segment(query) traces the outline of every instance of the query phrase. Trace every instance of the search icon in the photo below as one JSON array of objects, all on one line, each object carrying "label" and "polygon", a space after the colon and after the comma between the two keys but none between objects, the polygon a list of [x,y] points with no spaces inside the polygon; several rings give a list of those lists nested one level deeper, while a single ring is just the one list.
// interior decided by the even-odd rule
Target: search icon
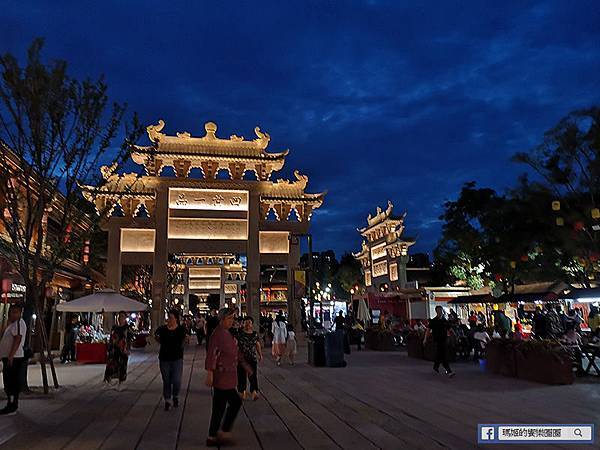
[{"label": "search icon", "polygon": [[574,429],[574,435],[579,437],[583,437],[582,432],[583,431],[579,428],[575,428],[577,429]]}]

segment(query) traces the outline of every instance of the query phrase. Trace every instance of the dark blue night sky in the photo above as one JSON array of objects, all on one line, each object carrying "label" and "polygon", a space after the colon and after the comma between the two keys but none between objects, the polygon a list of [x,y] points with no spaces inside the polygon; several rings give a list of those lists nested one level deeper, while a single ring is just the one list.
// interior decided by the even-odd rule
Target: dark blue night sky
[{"label": "dark blue night sky", "polygon": [[600,4],[597,0],[550,2],[518,1],[484,2],[480,1],[434,2],[372,1],[228,2],[175,1],[29,2],[3,2],[0,18],[0,50],[22,55],[35,36],[46,38],[46,56],[68,60],[73,74],[94,76],[105,74],[113,100],[126,101],[147,125],[163,118],[169,135],[181,130],[202,136],[205,121],[216,121],[222,138],[235,133],[251,138],[255,124],[272,135],[270,151],[291,150],[282,176],[290,176],[295,167],[310,176],[309,191],[329,190],[325,205],[312,217],[316,249],[332,248],[338,253],[359,249],[361,239],[356,230],[377,207],[392,199],[398,212],[407,211],[407,234],[420,236],[416,250],[431,251],[439,236],[441,207],[445,200],[455,198],[462,184],[471,180],[503,190],[525,169],[510,162],[510,155],[539,143],[543,133],[571,110],[600,103]]}]

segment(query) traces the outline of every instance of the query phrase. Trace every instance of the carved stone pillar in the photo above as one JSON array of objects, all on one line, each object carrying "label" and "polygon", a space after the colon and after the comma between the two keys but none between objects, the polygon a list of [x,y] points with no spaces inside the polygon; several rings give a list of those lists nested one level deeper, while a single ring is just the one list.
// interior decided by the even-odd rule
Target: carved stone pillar
[{"label": "carved stone pillar", "polygon": [[401,290],[402,289],[406,288],[407,282],[407,264],[409,260],[408,254],[403,256],[398,257],[398,282],[400,286]]},{"label": "carved stone pillar", "polygon": [[156,194],[155,223],[155,247],[153,263],[153,282],[152,297],[153,301],[151,317],[152,319],[152,330],[154,330],[164,322],[164,301],[167,295],[166,288],[166,278],[168,259],[168,241],[167,237],[168,221],[168,188],[160,188]]},{"label": "carved stone pillar", "polygon": [[300,311],[301,303],[296,297],[295,292],[295,283],[294,270],[298,267],[300,258],[300,250],[298,239],[291,241],[288,255],[287,274],[287,301],[288,317],[289,323],[293,326],[295,330],[300,330],[300,325],[301,315]]},{"label": "carved stone pillar", "polygon": [[190,293],[189,288],[189,269],[187,266],[184,271],[184,292],[183,296],[184,308],[187,311],[191,313],[195,313],[195,311],[190,311],[189,296]]},{"label": "carved stone pillar", "polygon": [[107,257],[106,272],[106,277],[107,287],[113,289],[117,292],[120,292],[122,267],[121,258],[121,228],[119,223],[109,223]]},{"label": "carved stone pillar", "polygon": [[260,205],[259,193],[250,192],[249,200],[248,223],[249,232],[247,250],[247,274],[246,278],[247,288],[246,304],[247,310],[247,314],[253,317],[256,325],[258,322],[260,314],[260,264],[259,241]]},{"label": "carved stone pillar", "polygon": [[[107,256],[106,273],[106,279],[107,287],[113,289],[118,293],[120,292],[122,271],[121,254],[121,230],[120,223],[109,223]],[[113,313],[104,313],[104,318],[103,325],[105,330],[110,330],[114,324]]]},{"label": "carved stone pillar", "polygon": [[227,303],[229,307],[233,307],[236,305],[231,305],[225,295],[225,289],[224,287],[226,278],[226,274],[224,268],[225,267],[221,267],[220,278],[220,292],[219,290],[220,298],[219,306],[220,308],[224,307],[225,303]]}]

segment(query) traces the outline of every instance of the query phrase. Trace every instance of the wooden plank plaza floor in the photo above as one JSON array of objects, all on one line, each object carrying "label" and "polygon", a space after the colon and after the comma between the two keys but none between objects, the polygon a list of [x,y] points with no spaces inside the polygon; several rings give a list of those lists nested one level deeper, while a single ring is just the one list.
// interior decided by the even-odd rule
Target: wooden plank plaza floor
[{"label": "wooden plank plaza floor", "polygon": [[[258,370],[262,398],[257,402],[246,401],[235,425],[236,448],[245,449],[427,449],[446,448],[459,449],[476,447],[476,425],[482,423],[600,423],[600,383],[597,378],[584,378],[569,386],[549,386],[485,374],[473,363],[456,363],[457,376],[453,379],[433,374],[429,363],[409,358],[403,352],[354,352],[347,357],[348,368],[315,368],[306,364],[306,348],[301,346],[297,365],[277,367],[269,357]],[[69,376],[61,381],[68,386],[49,398],[24,398],[19,415],[0,418],[0,449],[78,449],[174,449],[183,450],[204,448],[210,411],[210,390],[204,386],[204,349],[191,345],[186,348],[181,407],[165,413],[161,399],[161,381],[154,349],[138,352],[131,358],[127,388],[122,392],[102,389],[100,367],[70,366],[67,371],[96,370],[92,376],[69,385]],[[552,448],[576,448],[572,446],[552,446]],[[526,447],[511,445],[512,450]]]}]

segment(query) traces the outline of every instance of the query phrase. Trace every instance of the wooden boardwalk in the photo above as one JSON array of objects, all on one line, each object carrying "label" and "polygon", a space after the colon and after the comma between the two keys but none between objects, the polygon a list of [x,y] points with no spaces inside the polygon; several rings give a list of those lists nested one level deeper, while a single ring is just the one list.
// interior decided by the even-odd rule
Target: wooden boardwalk
[{"label": "wooden boardwalk", "polygon": [[[314,368],[307,365],[303,346],[296,365],[278,367],[268,358],[258,371],[262,398],[257,402],[246,401],[235,425],[236,449],[427,449],[446,448],[459,449],[476,447],[476,427],[478,423],[600,423],[600,383],[595,379],[584,379],[571,386],[547,386],[484,374],[473,364],[456,365],[457,377],[452,380],[432,373],[429,363],[411,359],[402,353],[355,352],[348,357],[349,365],[345,368]],[[74,449],[161,449],[186,450],[204,448],[210,412],[210,390],[204,386],[204,350],[190,345],[186,351],[180,408],[165,412],[161,398],[161,381],[155,352],[149,351],[138,354],[131,360],[127,388],[122,392],[103,389],[100,378],[65,390],[50,399],[24,399],[18,416],[0,418],[0,449],[31,450]],[[513,450],[521,446],[509,446]]]}]

